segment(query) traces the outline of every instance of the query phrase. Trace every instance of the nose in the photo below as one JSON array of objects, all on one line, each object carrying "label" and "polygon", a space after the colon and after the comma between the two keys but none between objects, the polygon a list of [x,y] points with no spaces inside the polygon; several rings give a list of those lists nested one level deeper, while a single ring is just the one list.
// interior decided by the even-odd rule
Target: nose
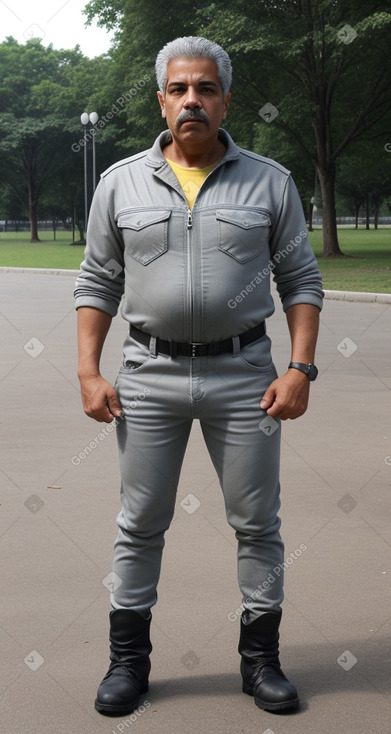
[{"label": "nose", "polygon": [[192,109],[201,108],[201,103],[198,94],[196,90],[193,86],[188,86],[186,97],[184,103],[184,107],[187,109]]}]

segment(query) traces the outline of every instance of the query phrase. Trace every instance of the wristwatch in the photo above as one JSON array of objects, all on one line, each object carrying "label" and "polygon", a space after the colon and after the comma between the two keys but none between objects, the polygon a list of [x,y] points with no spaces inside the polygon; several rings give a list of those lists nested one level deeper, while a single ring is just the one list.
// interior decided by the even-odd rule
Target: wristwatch
[{"label": "wristwatch", "polygon": [[314,364],[310,363],[294,362],[290,362],[287,369],[293,368],[298,370],[306,374],[310,381],[314,381],[318,374],[318,369]]}]

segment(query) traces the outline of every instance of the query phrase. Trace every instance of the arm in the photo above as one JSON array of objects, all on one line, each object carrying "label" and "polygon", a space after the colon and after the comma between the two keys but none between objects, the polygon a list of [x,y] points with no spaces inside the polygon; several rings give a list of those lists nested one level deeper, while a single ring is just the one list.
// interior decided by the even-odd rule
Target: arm
[{"label": "arm", "polygon": [[79,355],[78,366],[78,375],[80,382],[82,402],[85,413],[96,420],[102,422],[112,422],[114,418],[122,416],[121,406],[116,391],[100,374],[99,365],[103,346],[110,327],[112,318],[110,314],[95,308],[81,306],[78,310],[78,351]]},{"label": "arm", "polygon": [[[284,375],[273,382],[266,391],[259,406],[270,416],[284,420],[297,418],[305,412],[308,406],[310,382],[307,376],[298,370],[290,368]],[[287,308],[286,315],[291,341],[291,361],[313,363],[319,325],[319,308],[310,304],[300,303]]]}]

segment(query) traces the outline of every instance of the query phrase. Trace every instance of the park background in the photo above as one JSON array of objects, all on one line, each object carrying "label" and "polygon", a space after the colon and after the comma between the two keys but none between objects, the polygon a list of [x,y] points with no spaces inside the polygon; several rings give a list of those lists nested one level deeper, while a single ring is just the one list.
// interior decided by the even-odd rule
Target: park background
[{"label": "park background", "polygon": [[[221,44],[231,55],[234,73],[230,111],[224,126],[239,145],[276,160],[291,170],[301,196],[314,247],[327,289],[390,293],[391,211],[391,75],[390,55],[391,3],[334,1],[260,0],[252,4],[236,0],[166,2],[164,8],[155,0],[91,0],[84,9],[85,21],[100,25],[112,38],[110,50],[93,57],[86,56],[78,45],[68,49],[64,32],[64,49],[44,44],[33,24],[24,44],[9,36],[0,45],[0,266],[77,269],[83,257],[85,230],[85,182],[91,187],[91,158],[93,150],[96,163],[96,177],[112,163],[149,147],[163,126],[156,98],[154,63],[158,51],[166,42],[179,35],[203,35]],[[98,122],[81,125],[81,113],[97,112]],[[84,159],[87,152],[87,178]]]},{"label": "park background", "polygon": [[[390,291],[389,168],[391,164],[389,2],[294,1],[201,3],[106,0],[92,6],[114,40],[112,49],[96,56],[75,48],[76,31],[64,21],[79,0],[30,0],[30,17],[19,15],[30,39],[0,42],[0,178],[1,322],[0,381],[2,385],[1,497],[0,530],[3,584],[0,614],[0,721],[4,734],[120,734],[128,731],[140,734],[248,734],[364,734],[390,731],[391,697],[391,573],[390,296],[341,292],[325,301],[317,350],[318,374],[307,415],[284,426],[281,474],[283,498],[281,518],[287,559],[304,544],[308,549],[287,570],[281,644],[283,668],[300,692],[301,708],[294,716],[277,716],[260,711],[241,691],[237,648],[240,598],[236,578],[236,541],[226,520],[218,481],[196,422],[192,433],[178,491],[176,513],[168,535],[157,604],[153,618],[153,672],[147,710],[134,720],[102,717],[93,708],[96,688],[108,663],[107,616],[120,481],[114,432],[96,446],[95,439],[101,429],[82,412],[77,374],[76,315],[73,304],[74,272],[83,256],[84,231],[83,164],[81,112],[99,112],[96,139],[97,174],[117,159],[149,146],[161,126],[153,70],[154,56],[164,42],[181,33],[201,32],[226,46],[234,62],[234,97],[226,127],[238,143],[278,159],[294,172],[308,219],[312,197],[316,207],[311,238],[327,287]],[[278,372],[287,368],[290,338],[279,298],[268,328]],[[326,208],[335,189],[338,243],[345,257],[323,253],[335,240],[322,225],[324,210],[318,169],[331,175]],[[127,325],[114,318],[103,353],[102,372],[114,382]],[[37,210],[40,242],[30,242],[29,191],[38,193]],[[47,1],[58,15],[43,26],[38,10]],[[22,0],[0,2],[0,21],[7,7],[18,13]],[[64,26],[61,45],[49,33],[55,22]],[[358,188],[359,220],[355,230],[356,203],[347,196],[352,187]],[[10,220],[26,222],[24,231],[3,231]],[[108,114],[121,96],[126,103],[110,119]],[[197,511],[188,514],[189,497],[201,503]],[[92,443],[96,447],[86,459],[74,463]],[[43,40],[31,34],[31,27],[46,32]],[[376,184],[385,190],[377,202]]]}]

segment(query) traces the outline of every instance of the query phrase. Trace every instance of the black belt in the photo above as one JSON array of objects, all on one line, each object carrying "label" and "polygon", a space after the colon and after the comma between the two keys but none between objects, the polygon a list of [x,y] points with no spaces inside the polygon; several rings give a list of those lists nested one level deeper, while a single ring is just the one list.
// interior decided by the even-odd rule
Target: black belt
[{"label": "black belt", "polygon": [[[233,353],[233,339],[232,337],[219,342],[203,343],[198,342],[194,343],[187,343],[173,342],[165,340],[156,337],[156,352],[162,353],[174,357],[178,355],[192,357],[215,356],[224,353]],[[243,333],[238,335],[241,348],[263,337],[266,333],[265,321]],[[131,325],[129,331],[130,336],[148,348],[149,346],[151,335]]]}]

